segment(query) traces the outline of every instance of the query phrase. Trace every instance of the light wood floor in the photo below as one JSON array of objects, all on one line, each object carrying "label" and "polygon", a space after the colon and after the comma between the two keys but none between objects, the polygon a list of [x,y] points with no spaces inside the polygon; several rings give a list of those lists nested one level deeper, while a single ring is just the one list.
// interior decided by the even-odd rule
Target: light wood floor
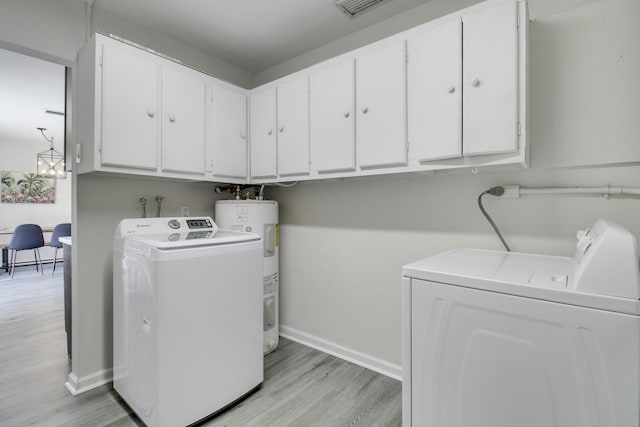
[{"label": "light wood floor", "polygon": [[[122,402],[109,384],[75,397],[71,396],[63,386],[69,371],[64,332],[62,268],[52,278],[50,267],[45,266],[44,278],[30,268],[17,271],[13,281],[4,273],[0,273],[0,426],[134,426],[143,425]],[[290,426],[401,426],[401,383],[329,355],[282,338],[278,349],[265,358],[265,381],[260,389],[230,409],[200,424],[213,427]]]}]

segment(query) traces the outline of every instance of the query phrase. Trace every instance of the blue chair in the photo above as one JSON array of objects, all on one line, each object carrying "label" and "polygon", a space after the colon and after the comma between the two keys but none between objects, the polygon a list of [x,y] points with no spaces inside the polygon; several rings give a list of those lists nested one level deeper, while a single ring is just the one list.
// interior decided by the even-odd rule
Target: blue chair
[{"label": "blue chair", "polygon": [[36,263],[36,271],[40,270],[43,275],[42,268],[42,262],[39,251],[39,248],[44,246],[44,239],[42,230],[40,226],[35,224],[22,224],[16,227],[8,247],[9,251],[13,251],[11,257],[11,277],[14,277],[17,251],[33,249]]},{"label": "blue chair", "polygon": [[60,237],[64,237],[71,236],[71,223],[62,223],[55,226],[52,233],[51,238],[49,245],[50,247],[54,247],[55,249],[53,268],[52,274],[56,273],[55,272],[57,259],[57,253],[58,249],[63,247],[63,244],[59,240]]}]

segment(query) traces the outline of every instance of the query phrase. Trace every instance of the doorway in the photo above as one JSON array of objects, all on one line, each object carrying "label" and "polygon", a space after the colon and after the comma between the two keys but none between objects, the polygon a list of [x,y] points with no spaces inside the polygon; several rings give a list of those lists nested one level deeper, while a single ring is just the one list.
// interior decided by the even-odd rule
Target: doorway
[{"label": "doorway", "polygon": [[[54,256],[61,262],[64,252],[48,245],[53,227],[58,224],[72,222],[72,184],[71,173],[67,173],[67,155],[66,144],[70,130],[69,108],[70,104],[70,69],[64,65],[6,49],[0,48],[0,201],[0,247],[5,247],[11,239],[13,229],[20,224],[30,223],[40,225],[44,231],[45,247],[39,249],[43,264],[43,273],[36,273],[34,253],[30,250],[20,251],[16,259],[18,267],[13,279],[6,271],[7,260],[3,259],[0,272],[0,283],[6,282],[3,287],[5,301],[22,301],[24,312],[29,313],[35,308],[28,301],[42,305],[44,300],[40,299],[43,288],[52,290],[44,297],[51,297],[46,304],[50,313],[64,312],[62,293],[65,264],[58,264],[54,275],[52,271]],[[43,167],[49,159],[54,159],[55,168]],[[27,283],[23,286],[12,286],[16,282]],[[50,292],[57,292],[61,298],[57,298]],[[63,346],[63,355],[68,352]],[[16,293],[10,297],[7,292]],[[11,321],[20,320],[12,317]]]}]

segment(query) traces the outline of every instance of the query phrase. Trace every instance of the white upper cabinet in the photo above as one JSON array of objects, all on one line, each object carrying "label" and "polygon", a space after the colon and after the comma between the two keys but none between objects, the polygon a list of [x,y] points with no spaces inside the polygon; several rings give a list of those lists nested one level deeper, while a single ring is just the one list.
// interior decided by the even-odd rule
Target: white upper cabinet
[{"label": "white upper cabinet", "polygon": [[251,178],[275,178],[277,175],[277,148],[276,143],[277,139],[276,118],[276,88],[270,88],[263,91],[252,93],[250,99],[250,123],[251,151],[250,160]]},{"label": "white upper cabinet", "polygon": [[460,17],[409,38],[408,43],[409,60],[408,65],[408,136],[410,151],[410,158],[421,162],[440,159],[456,158],[462,156],[462,29]]},{"label": "white upper cabinet", "polygon": [[278,174],[282,177],[288,177],[298,175],[304,175],[310,173],[309,156],[309,78],[305,75],[293,80],[282,84],[277,87],[277,128],[278,136],[277,140],[278,148]]},{"label": "white upper cabinet", "polygon": [[312,169],[321,173],[337,171],[351,171],[355,169],[355,164],[354,85],[355,73],[353,60],[348,60],[313,72],[310,76],[310,152]]},{"label": "white upper cabinet", "polygon": [[[95,99],[100,112],[96,125],[100,130],[98,150],[98,157],[100,165],[156,170],[159,135],[159,122],[160,110],[158,87],[160,67],[158,63],[132,47],[109,40],[96,48],[102,65],[100,99]],[[91,87],[83,87],[88,91],[92,91]]]},{"label": "white upper cabinet", "polygon": [[357,106],[356,115],[356,132],[358,165],[363,168],[406,164],[407,160],[405,104],[406,88],[405,66],[406,61],[404,40],[357,57],[356,62],[356,102]]},{"label": "white upper cabinet", "polygon": [[518,26],[518,4],[512,0],[489,7],[478,8],[462,15],[463,23],[463,151],[464,155],[500,153],[511,152],[518,150]]},{"label": "white upper cabinet", "polygon": [[241,89],[235,90],[220,86],[215,86],[213,92],[214,127],[213,172],[214,176],[247,179],[247,139],[246,135],[247,123],[246,119],[247,115],[246,95]]},{"label": "white upper cabinet", "polygon": [[527,107],[527,5],[525,0],[488,0],[320,63],[252,90],[247,102],[248,91],[196,71],[141,48],[99,34],[78,53],[77,147],[75,151],[78,174],[97,171],[218,181],[233,183],[290,181],[491,166],[526,165],[528,152]]},{"label": "white upper cabinet", "polygon": [[94,39],[81,50],[78,56],[78,91],[76,160],[78,173],[98,171],[175,178],[204,179],[207,154],[207,139],[213,118],[207,116],[207,84],[214,78],[136,47],[97,33]]},{"label": "white upper cabinet", "polygon": [[200,174],[204,174],[204,166],[206,119],[205,114],[206,92],[206,81],[203,75],[192,70],[183,67],[166,65],[162,69],[162,170],[168,171]]}]

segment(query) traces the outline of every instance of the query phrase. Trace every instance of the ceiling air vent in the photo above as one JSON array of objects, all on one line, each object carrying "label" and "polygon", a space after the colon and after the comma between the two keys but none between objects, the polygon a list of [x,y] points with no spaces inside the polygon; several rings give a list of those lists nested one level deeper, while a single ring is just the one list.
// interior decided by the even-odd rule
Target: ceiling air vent
[{"label": "ceiling air vent", "polygon": [[391,0],[337,0],[335,4],[337,8],[347,15],[352,18],[368,10],[373,7],[389,1]]}]

